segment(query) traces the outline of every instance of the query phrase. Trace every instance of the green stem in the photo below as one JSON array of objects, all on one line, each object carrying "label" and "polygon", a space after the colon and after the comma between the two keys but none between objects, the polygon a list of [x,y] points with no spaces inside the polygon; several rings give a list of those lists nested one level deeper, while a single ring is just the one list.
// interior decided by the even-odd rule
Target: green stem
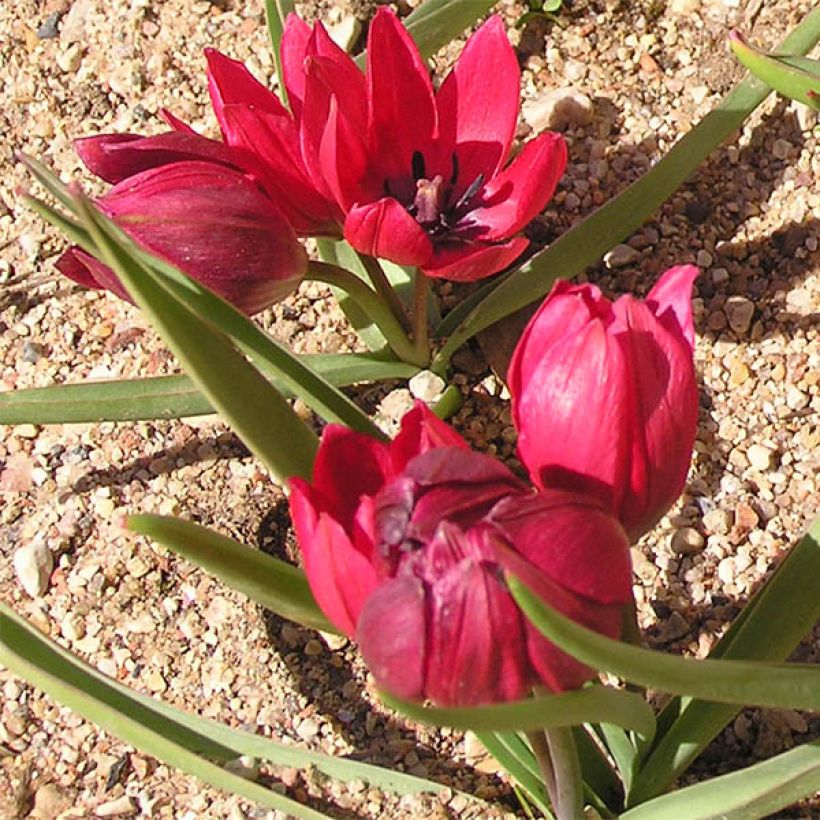
[{"label": "green stem", "polygon": [[348,294],[376,325],[384,336],[393,352],[403,361],[422,367],[427,364],[429,355],[426,351],[424,356],[420,356],[415,346],[408,337],[406,332],[380,294],[375,292],[353,273],[335,265],[311,259],[306,278],[336,287]]},{"label": "green stem", "polygon": [[553,810],[556,808],[556,780],[547,739],[544,731],[537,730],[527,732],[526,734],[532,748],[533,753],[539,767]]},{"label": "green stem", "polygon": [[396,291],[389,281],[378,260],[370,255],[358,253],[359,260],[365,269],[376,291],[387,304],[396,319],[403,329],[408,336],[412,331],[412,327],[407,315],[407,312]]},{"label": "green stem", "polygon": [[412,321],[412,333],[414,347],[419,357],[429,363],[430,353],[428,318],[429,279],[417,268],[414,274],[414,301]]},{"label": "green stem", "polygon": [[545,730],[544,734],[548,748],[555,780],[554,791],[551,795],[554,810],[557,820],[579,820],[584,817],[583,806],[583,782],[579,758],[571,727],[554,727]]}]

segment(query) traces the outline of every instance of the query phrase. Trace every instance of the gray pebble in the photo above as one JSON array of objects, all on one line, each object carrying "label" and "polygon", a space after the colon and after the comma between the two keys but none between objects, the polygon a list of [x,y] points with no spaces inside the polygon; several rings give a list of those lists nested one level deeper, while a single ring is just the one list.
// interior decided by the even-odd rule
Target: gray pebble
[{"label": "gray pebble", "polygon": [[59,34],[58,25],[61,15],[59,12],[54,12],[46,17],[42,24],[38,28],[36,32],[38,39],[53,39],[57,38]]}]

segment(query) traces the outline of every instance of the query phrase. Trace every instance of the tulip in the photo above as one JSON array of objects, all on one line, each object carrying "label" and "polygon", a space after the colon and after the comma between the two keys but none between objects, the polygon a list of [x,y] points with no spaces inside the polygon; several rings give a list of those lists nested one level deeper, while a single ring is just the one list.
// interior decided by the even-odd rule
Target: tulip
[{"label": "tulip", "polygon": [[558,282],[524,331],[511,360],[508,376],[520,456],[537,487],[566,489],[595,495],[616,515],[633,541],[649,530],[674,503],[684,486],[696,434],[698,399],[693,360],[694,332],[690,289],[699,271],[693,266],[678,266],[665,272],[643,302],[628,294],[611,303],[595,286]]},{"label": "tulip", "polygon": [[543,209],[553,193],[566,165],[566,147],[561,136],[546,132],[528,143],[509,165],[519,106],[519,68],[499,17],[493,17],[477,31],[437,93],[415,44],[392,11],[378,9],[369,31],[366,72],[363,76],[351,58],[333,43],[319,22],[311,29],[295,15],[289,15],[282,41],[283,78],[290,105],[290,113],[238,63],[213,51],[208,52],[210,93],[226,144],[255,152],[270,170],[266,185],[279,185],[285,210],[298,232],[332,232],[342,227],[345,239],[357,250],[402,264],[418,266],[429,276],[468,282],[488,276],[513,263],[529,244],[518,233]]},{"label": "tulip", "polygon": [[[126,177],[96,202],[101,210],[142,246],[176,266],[250,315],[291,293],[306,270],[307,258],[293,231],[274,203],[241,171],[215,161],[178,161],[155,166]],[[112,270],[79,248],[70,248],[56,263],[61,272],[84,286],[108,289],[126,300],[130,298]],[[113,179],[139,166],[148,155],[168,156],[164,148],[128,154],[121,160],[115,156],[120,145],[133,146],[139,141],[96,142],[86,154],[96,153],[90,164],[103,167]]]},{"label": "tulip", "polygon": [[342,632],[355,639],[377,683],[395,696],[416,700],[429,699],[440,705],[468,705],[520,699],[538,685],[559,691],[578,687],[594,673],[548,642],[522,615],[505,585],[504,569],[511,569],[552,606],[577,621],[610,637],[619,635],[623,606],[631,600],[631,577],[627,538],[619,524],[596,500],[563,491],[536,493],[494,458],[471,451],[458,435],[419,404],[405,416],[399,436],[388,445],[338,426],[329,425],[323,434],[311,483],[298,478],[291,479],[291,512],[311,589],[324,613]]}]

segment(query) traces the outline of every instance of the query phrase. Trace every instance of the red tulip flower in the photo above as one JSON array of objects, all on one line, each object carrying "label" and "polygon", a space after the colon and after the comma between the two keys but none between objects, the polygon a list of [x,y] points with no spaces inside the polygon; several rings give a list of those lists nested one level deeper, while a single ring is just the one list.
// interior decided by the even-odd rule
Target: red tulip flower
[{"label": "red tulip flower", "polygon": [[283,77],[291,113],[239,63],[209,51],[209,88],[226,143],[256,153],[269,169],[264,184],[281,192],[283,207],[299,233],[342,231],[355,249],[402,264],[418,266],[429,276],[470,281],[491,275],[512,263],[529,244],[518,233],[543,209],[553,193],[566,165],[566,146],[558,134],[546,133],[528,142],[517,157],[508,164],[519,108],[519,68],[499,17],[490,18],[469,41],[455,67],[435,93],[427,69],[413,41],[392,11],[380,8],[369,30],[366,74],[361,73],[351,58],[331,41],[320,22],[311,29],[294,14],[288,18],[282,42]]},{"label": "red tulip flower", "polygon": [[[98,207],[136,241],[251,315],[294,291],[307,267],[307,255],[281,212],[248,176],[230,164],[229,148],[201,138],[177,139],[183,136],[171,134],[142,139],[129,135],[99,137],[81,144],[80,153],[92,169],[118,183],[97,201]],[[105,288],[128,300],[128,294],[110,268],[75,246],[62,255],[56,264],[62,273],[86,287]]]},{"label": "red tulip flower", "polygon": [[378,684],[399,697],[455,706],[520,699],[538,685],[557,691],[574,688],[592,676],[592,672],[547,641],[522,615],[505,585],[503,570],[509,567],[551,605],[581,623],[613,638],[619,634],[623,605],[631,600],[631,576],[627,539],[620,525],[597,501],[562,491],[535,493],[495,459],[471,451],[457,434],[420,404],[405,416],[399,436],[389,446],[336,425],[325,428],[311,483],[292,478],[291,509],[308,579],[319,605],[333,624],[356,641]]},{"label": "red tulip flower", "polygon": [[514,419],[519,435],[519,452],[535,484],[542,488],[562,488],[596,495],[615,513],[633,541],[651,528],[677,499],[683,489],[695,439],[698,410],[697,386],[693,362],[694,331],[690,288],[699,271],[693,266],[678,266],[665,272],[643,302],[628,294],[611,303],[596,287],[559,281],[528,325],[517,346],[508,373]]}]

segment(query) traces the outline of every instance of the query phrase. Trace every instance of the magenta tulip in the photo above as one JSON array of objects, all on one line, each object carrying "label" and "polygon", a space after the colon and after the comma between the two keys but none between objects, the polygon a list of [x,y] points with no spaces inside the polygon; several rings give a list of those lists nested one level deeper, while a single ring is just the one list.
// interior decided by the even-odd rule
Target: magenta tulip
[{"label": "magenta tulip", "polygon": [[427,275],[456,280],[476,280],[501,270],[520,256],[529,242],[518,233],[543,209],[553,193],[566,165],[566,146],[558,134],[546,133],[527,143],[517,157],[508,164],[519,108],[519,68],[499,17],[493,17],[477,31],[437,93],[416,46],[393,12],[381,7],[371,23],[364,76],[346,53],[333,43],[319,22],[311,29],[294,14],[288,18],[282,42],[283,77],[291,113],[239,63],[209,51],[209,88],[226,143],[256,153],[270,170],[265,185],[279,188],[283,207],[299,233],[342,231],[356,250],[403,264],[420,266]]},{"label": "magenta tulip", "polygon": [[311,483],[292,478],[291,509],[308,579],[320,608],[341,631],[357,640],[364,658],[379,685],[399,697],[448,705],[478,704],[519,699],[540,685],[556,691],[578,687],[594,673],[546,641],[521,614],[504,582],[504,569],[511,569],[551,605],[581,623],[613,638],[619,635],[623,606],[631,600],[631,577],[627,538],[619,524],[597,501],[559,490],[535,493],[495,459],[470,451],[462,439],[420,404],[405,417],[400,435],[389,446],[336,425],[325,428]]},{"label": "magenta tulip", "polygon": [[[85,143],[80,150],[92,168],[103,170],[108,178],[123,179],[97,201],[98,207],[136,241],[251,315],[294,291],[307,267],[307,255],[280,211],[242,171],[216,160],[217,149],[211,161],[172,161],[186,155],[181,141],[129,140],[125,134],[120,141],[113,137]],[[129,296],[111,269],[78,248],[71,248],[56,263],[63,274],[88,287],[105,288],[128,300]],[[148,148],[138,148],[139,142],[150,144]],[[148,168],[132,175],[140,166]]]},{"label": "magenta tulip", "polygon": [[694,333],[690,290],[698,272],[692,265],[668,269],[643,302],[628,294],[611,303],[596,287],[559,282],[528,325],[515,350],[508,373],[515,424],[519,435],[518,450],[535,484],[541,488],[558,488],[594,494],[616,514],[632,540],[649,530],[671,506],[683,490],[695,439],[698,409],[697,388],[693,362]]}]

